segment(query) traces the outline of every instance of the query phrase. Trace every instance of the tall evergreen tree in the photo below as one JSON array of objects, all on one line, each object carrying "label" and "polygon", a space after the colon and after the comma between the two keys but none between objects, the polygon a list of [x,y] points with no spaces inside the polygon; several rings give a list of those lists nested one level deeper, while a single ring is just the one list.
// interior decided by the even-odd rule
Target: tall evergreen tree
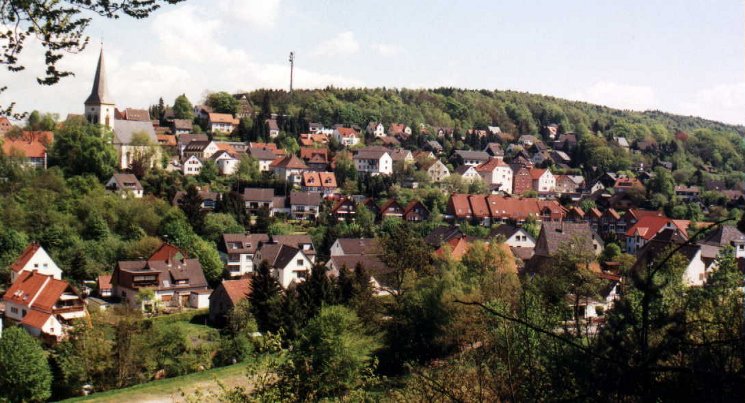
[{"label": "tall evergreen tree", "polygon": [[192,227],[198,232],[200,231],[204,223],[204,219],[205,213],[202,208],[203,199],[199,194],[198,188],[194,185],[192,185],[187,188],[186,192],[181,201],[180,205]]},{"label": "tall evergreen tree", "polygon": [[338,299],[336,290],[333,284],[327,275],[327,269],[324,265],[319,263],[312,268],[310,277],[298,286],[298,291],[300,298],[301,304],[307,311],[310,317],[314,317],[320,310],[324,306],[332,305],[336,304]]},{"label": "tall evergreen tree", "polygon": [[251,286],[252,291],[250,297],[251,309],[261,332],[278,332],[282,323],[282,304],[281,287],[278,281],[272,276],[270,267],[268,261],[265,260],[260,263],[256,274],[252,279]]}]

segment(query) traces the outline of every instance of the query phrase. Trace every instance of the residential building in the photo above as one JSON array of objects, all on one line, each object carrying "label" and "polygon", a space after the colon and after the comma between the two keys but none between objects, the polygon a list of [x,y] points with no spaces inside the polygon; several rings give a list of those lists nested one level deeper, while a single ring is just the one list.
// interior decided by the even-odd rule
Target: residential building
[{"label": "residential building", "polygon": [[60,280],[62,276],[61,270],[43,248],[37,243],[30,243],[21,254],[10,266],[10,279],[11,283],[15,282],[23,273],[28,272],[35,271],[41,274],[50,276],[55,279]]},{"label": "residential building", "polygon": [[286,244],[271,241],[261,245],[254,258],[254,264],[257,268],[262,261],[267,261],[273,274],[283,288],[286,288],[294,284],[304,281],[310,274],[313,262],[303,250]]},{"label": "residential building", "polygon": [[290,206],[291,216],[293,219],[304,220],[315,220],[318,216],[320,212],[321,197],[321,193],[317,192],[304,192],[292,191],[290,195]]},{"label": "residential building", "polygon": [[530,171],[532,182],[533,190],[534,190],[540,193],[547,193],[554,192],[556,187],[556,179],[549,169],[542,169],[532,168]]},{"label": "residential building", "polygon": [[272,118],[273,119],[267,119],[265,122],[270,139],[273,139],[279,136],[280,132],[279,126],[278,125],[277,120]]},{"label": "residential building", "polygon": [[197,156],[191,155],[182,163],[182,171],[183,175],[188,176],[195,176],[200,174],[203,166],[202,162]]},{"label": "residential building", "polygon": [[212,141],[192,141],[184,148],[182,153],[184,158],[194,156],[201,160],[210,158],[216,153],[220,150],[216,142]]},{"label": "residential building", "polygon": [[354,221],[356,216],[356,204],[354,200],[350,198],[346,197],[340,197],[334,204],[332,208],[331,213],[337,220],[344,221]]},{"label": "residential building", "polygon": [[253,258],[258,248],[260,243],[269,241],[270,237],[266,234],[257,234],[241,233],[239,234],[223,234],[222,241],[219,250],[224,255],[223,260],[225,261],[227,274],[232,278],[240,277],[246,274],[254,272]]},{"label": "residential building", "polygon": [[131,174],[115,173],[105,185],[106,189],[110,190],[119,194],[124,198],[131,195],[135,198],[143,198],[143,187],[135,175]]},{"label": "residential building", "polygon": [[543,222],[541,229],[534,251],[534,255],[527,268],[529,272],[535,272],[541,270],[547,265],[554,264],[553,260],[562,249],[571,243],[575,243],[575,247],[580,249],[585,253],[590,253],[596,256],[603,252],[604,244],[598,235],[593,231],[588,223],[584,222],[580,223],[564,222]]},{"label": "residential building", "polygon": [[[198,194],[202,201],[201,208],[206,211],[211,211],[215,209],[217,203],[220,199],[220,193],[214,192],[207,190],[199,190]],[[175,206],[181,206],[183,198],[187,193],[184,191],[177,191],[171,203]]]},{"label": "residential building", "polygon": [[411,200],[403,210],[403,214],[402,218],[407,221],[414,222],[418,222],[427,220],[430,216],[430,212],[422,202],[418,200]]},{"label": "residential building", "polygon": [[243,198],[247,212],[252,215],[256,215],[260,210],[264,209],[271,215],[275,194],[273,188],[244,188]]},{"label": "residential building", "polygon": [[566,213],[565,209],[556,201],[543,201],[533,198],[516,198],[493,195],[486,196],[480,195],[470,195],[453,193],[450,197],[446,211],[447,217],[459,221],[474,221],[485,225],[498,222],[507,222],[522,223],[531,216],[540,221],[546,222],[551,221],[557,222],[563,220]]},{"label": "residential building", "polygon": [[454,163],[457,165],[463,165],[476,166],[488,161],[490,157],[486,152],[482,151],[478,151],[456,150],[454,153]]},{"label": "residential building", "polygon": [[331,172],[303,172],[301,186],[301,190],[305,192],[320,192],[323,196],[327,196],[336,192],[337,188],[337,183],[335,173]]},{"label": "residential building", "polygon": [[48,155],[47,151],[53,142],[54,138],[54,133],[50,131],[23,131],[20,137],[16,138],[7,137],[5,138],[0,137],[2,140],[2,150],[3,154],[14,159],[19,159],[23,165],[33,168],[46,169],[48,161]]},{"label": "residential building", "polygon": [[357,172],[373,175],[389,175],[393,173],[393,161],[391,156],[388,151],[378,150],[373,150],[369,151],[363,150],[354,155],[353,158]]},{"label": "residential building", "polygon": [[207,142],[210,140],[206,134],[192,134],[186,133],[188,134],[182,134],[178,136],[177,141],[178,155],[183,158],[184,154],[183,154],[185,149],[191,142],[196,141],[202,141]]},{"label": "residential building", "polygon": [[475,167],[476,170],[479,174],[490,190],[501,192],[508,194],[512,194],[513,176],[513,172],[509,165],[504,162],[501,158],[492,157],[487,161]]},{"label": "residential building", "polygon": [[3,297],[3,301],[5,305],[5,318],[12,323],[17,323],[24,328],[32,335],[52,343],[60,341],[70,327],[73,320],[85,318],[87,314],[84,302],[77,290],[65,281],[34,271],[23,271],[10,286]]},{"label": "residential building", "polygon": [[384,220],[388,218],[394,218],[401,219],[403,216],[404,210],[402,206],[394,199],[388,199],[380,208],[380,219]]},{"label": "residential building", "polygon": [[193,131],[193,122],[188,119],[174,119],[172,123],[172,128],[173,134],[177,135],[188,134]]},{"label": "residential building", "polygon": [[240,302],[249,298],[251,291],[251,278],[242,278],[233,280],[223,280],[219,286],[215,289],[209,297],[209,318],[211,323],[218,324],[224,324],[227,320],[227,318],[233,308]]},{"label": "residential building", "polygon": [[257,160],[259,165],[259,172],[267,172],[271,171],[271,166],[272,162],[278,158],[275,153],[268,149],[260,147],[248,147],[248,155]]},{"label": "residential building", "polygon": [[428,178],[429,176],[431,182],[438,183],[449,176],[450,176],[450,172],[446,165],[442,161],[438,159],[430,159],[423,161],[420,165],[420,169],[427,172]]},{"label": "residential building", "polygon": [[285,181],[290,184],[300,186],[302,182],[302,174],[310,168],[299,158],[294,153],[283,158],[275,160],[270,166],[273,172],[276,177]]},{"label": "residential building", "polygon": [[470,165],[462,165],[457,167],[455,171],[457,174],[461,175],[464,181],[470,182],[482,180],[481,176],[474,166]]},{"label": "residential building", "polygon": [[355,129],[351,128],[341,127],[337,127],[332,134],[333,138],[340,144],[346,147],[350,147],[358,144],[360,140],[359,134]]},{"label": "residential building", "polygon": [[236,153],[231,153],[227,151],[221,150],[212,155],[211,160],[214,161],[219,173],[224,176],[232,175],[237,172],[238,169],[241,162]]},{"label": "residential building", "polygon": [[384,125],[382,123],[378,122],[369,122],[367,126],[367,133],[372,136],[378,138],[386,136],[385,129]]},{"label": "residential building", "polygon": [[697,186],[686,186],[680,185],[675,187],[675,193],[676,197],[682,201],[687,202],[698,200],[701,193],[701,189]]},{"label": "residential building", "polygon": [[503,158],[505,153],[504,152],[504,151],[499,143],[492,142],[487,144],[487,145],[483,151],[487,153],[490,157],[497,158]]},{"label": "residential building", "polygon": [[239,119],[234,118],[231,114],[219,113],[207,113],[207,124],[209,131],[213,133],[217,133],[232,134],[235,129],[237,128],[240,123]]}]

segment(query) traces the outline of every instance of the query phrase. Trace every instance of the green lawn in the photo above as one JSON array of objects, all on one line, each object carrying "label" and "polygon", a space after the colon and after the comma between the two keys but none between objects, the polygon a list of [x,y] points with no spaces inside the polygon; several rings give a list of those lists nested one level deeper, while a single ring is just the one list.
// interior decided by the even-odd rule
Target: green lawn
[{"label": "green lawn", "polygon": [[218,387],[216,379],[228,387],[240,385],[248,380],[245,374],[247,363],[240,363],[234,365],[205,371],[198,373],[151,382],[134,386],[127,388],[92,394],[88,396],[65,400],[67,402],[83,401],[100,402],[121,402],[172,401],[178,400],[183,401],[181,393],[191,394],[197,390],[206,391],[215,391]]}]

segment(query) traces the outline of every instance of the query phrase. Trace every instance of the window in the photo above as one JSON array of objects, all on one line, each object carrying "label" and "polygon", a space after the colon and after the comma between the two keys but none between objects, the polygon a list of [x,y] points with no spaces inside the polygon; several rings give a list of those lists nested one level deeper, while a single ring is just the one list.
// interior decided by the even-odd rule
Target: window
[{"label": "window", "polygon": [[34,263],[34,268],[38,268],[39,266],[39,264],[38,263]]},{"label": "window", "polygon": [[296,263],[298,266],[302,266],[304,262],[303,259],[298,259]]},{"label": "window", "polygon": [[10,309],[11,313],[16,314],[18,314],[18,308],[14,307],[11,307]]},{"label": "window", "polygon": [[27,313],[26,309],[23,309],[22,312],[21,316],[24,317],[25,317]]}]

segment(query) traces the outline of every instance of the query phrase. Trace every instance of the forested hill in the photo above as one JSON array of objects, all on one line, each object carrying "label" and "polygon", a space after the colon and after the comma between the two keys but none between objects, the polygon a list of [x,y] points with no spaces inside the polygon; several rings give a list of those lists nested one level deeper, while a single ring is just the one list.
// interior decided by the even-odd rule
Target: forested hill
[{"label": "forested hill", "polygon": [[656,111],[638,112],[622,110],[581,102],[540,95],[511,91],[467,90],[451,88],[441,88],[429,90],[389,89],[347,89],[327,88],[322,90],[296,90],[291,94],[285,91],[269,90],[258,90],[245,94],[255,108],[263,113],[268,109],[275,113],[302,118],[306,121],[317,121],[326,125],[339,124],[354,124],[364,127],[369,121],[380,121],[386,124],[393,122],[405,123],[412,127],[418,127],[422,124],[435,127],[448,127],[464,133],[467,129],[484,129],[488,126],[498,126],[505,132],[515,134],[539,134],[542,127],[553,123],[560,124],[560,132],[575,132],[580,135],[592,132],[614,130],[614,135],[627,137],[630,141],[653,138],[659,141],[667,141],[666,136],[679,130],[687,132],[703,128],[745,135],[745,126],[734,126],[701,118],[684,116]]}]

